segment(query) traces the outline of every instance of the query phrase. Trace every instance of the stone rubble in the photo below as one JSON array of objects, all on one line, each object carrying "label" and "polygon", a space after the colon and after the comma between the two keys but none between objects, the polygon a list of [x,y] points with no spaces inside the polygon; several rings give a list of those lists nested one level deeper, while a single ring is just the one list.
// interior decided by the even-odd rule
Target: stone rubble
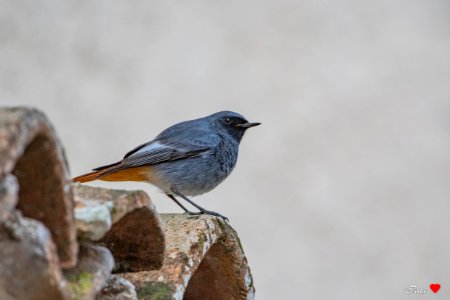
[{"label": "stone rubble", "polygon": [[80,250],[78,264],[75,268],[64,271],[64,275],[68,283],[69,288],[71,291],[73,299],[94,299],[108,280],[114,265],[114,260],[110,251],[105,247],[87,244],[82,244]]},{"label": "stone rubble", "polygon": [[134,191],[114,190],[78,185],[74,186],[75,213],[78,235],[84,237],[91,237],[91,241],[97,241],[111,250],[116,262],[114,272],[153,270],[160,268],[163,262],[165,247],[165,237],[160,218],[152,202],[144,191]]},{"label": "stone rubble", "polygon": [[17,180],[14,175],[8,174],[0,182],[0,224],[6,221],[11,214],[14,210],[17,204],[18,200],[18,190],[19,188]]},{"label": "stone rubble", "polygon": [[17,211],[11,215],[0,227],[0,299],[28,299],[32,300],[61,299],[69,299],[69,294],[68,288],[63,276],[55,245],[52,240],[50,232],[41,222],[24,217]]},{"label": "stone rubble", "polygon": [[48,228],[52,235],[59,256],[61,267],[68,268],[75,266],[77,257],[78,247],[74,223],[72,193],[67,163],[63,148],[52,126],[44,114],[34,108],[0,108],[0,181],[9,174],[14,174],[20,186],[18,194],[19,198],[17,208],[21,210],[24,216],[41,221]]},{"label": "stone rubble", "polygon": [[97,295],[96,300],[138,300],[134,285],[127,280],[120,276],[116,275],[111,275],[105,286],[103,288]]},{"label": "stone rubble", "polygon": [[104,189],[77,184],[71,184],[63,148],[46,116],[34,108],[0,108],[0,300],[66,300],[205,299],[254,299],[254,288],[251,273],[237,234],[228,223],[219,218],[208,216],[191,216],[180,214],[158,214],[153,203],[145,192]]}]

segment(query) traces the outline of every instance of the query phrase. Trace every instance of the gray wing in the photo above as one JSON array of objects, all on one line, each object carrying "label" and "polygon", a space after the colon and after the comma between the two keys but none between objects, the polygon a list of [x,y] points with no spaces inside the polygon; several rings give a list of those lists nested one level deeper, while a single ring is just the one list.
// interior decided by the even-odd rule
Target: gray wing
[{"label": "gray wing", "polygon": [[124,167],[136,167],[146,165],[150,165],[198,156],[210,150],[210,147],[202,146],[183,141],[173,143],[169,143],[161,141],[153,141],[143,146],[125,158],[120,165]]},{"label": "gray wing", "polygon": [[114,167],[114,171],[134,167],[157,164],[172,161],[190,158],[208,154],[213,152],[215,147],[220,141],[220,137],[217,135],[202,136],[202,139],[182,140],[173,141],[162,139],[157,139],[137,147],[126,155],[123,160]]},{"label": "gray wing", "polygon": [[108,172],[112,172],[132,167],[136,167],[161,163],[194,157],[211,153],[220,142],[221,138],[219,135],[211,131],[205,125],[198,124],[198,120],[193,120],[180,123],[172,126],[160,133],[155,140],[149,142],[141,145],[132,150],[125,155],[122,161],[112,164],[94,169],[96,171],[109,169]]},{"label": "gray wing", "polygon": [[197,145],[186,142],[169,143],[155,140],[139,146],[126,154],[123,160],[115,163],[95,168],[94,171],[108,170],[105,174],[114,172],[128,168],[150,165],[194,157],[201,155],[211,150],[211,148],[209,147]]}]

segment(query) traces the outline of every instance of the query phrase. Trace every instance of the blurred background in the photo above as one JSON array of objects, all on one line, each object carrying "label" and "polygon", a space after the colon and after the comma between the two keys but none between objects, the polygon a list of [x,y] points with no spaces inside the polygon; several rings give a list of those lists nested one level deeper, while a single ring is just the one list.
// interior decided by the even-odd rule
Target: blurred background
[{"label": "blurred background", "polygon": [[[88,1],[0,0],[0,105],[30,105],[42,109],[54,124],[65,146],[72,175],[78,175],[98,166],[117,161],[130,149],[153,138],[163,129],[177,122],[207,115],[220,110],[233,110],[262,125],[248,131],[241,145],[240,157],[234,173],[214,191],[195,199],[200,205],[228,216],[232,225],[238,230],[254,276],[257,299],[412,299],[426,296],[405,294],[404,289],[412,285],[426,289],[432,282],[443,285],[435,299],[450,299],[450,240],[447,232],[450,227],[450,6],[449,0],[313,1],[142,1]],[[180,212],[179,208],[153,187],[147,184],[94,182],[98,186],[147,190],[160,212]]]}]

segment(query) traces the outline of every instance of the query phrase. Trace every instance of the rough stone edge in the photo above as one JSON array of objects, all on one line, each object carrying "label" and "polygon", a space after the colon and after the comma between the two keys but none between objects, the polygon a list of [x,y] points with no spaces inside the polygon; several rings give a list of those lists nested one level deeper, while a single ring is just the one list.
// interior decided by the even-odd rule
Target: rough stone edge
[{"label": "rough stone edge", "polygon": [[0,180],[0,225],[7,220],[7,219],[12,213],[17,204],[18,200],[18,190],[19,188],[17,180],[15,176],[8,173],[4,178]]},{"label": "rough stone edge", "polygon": [[81,244],[79,253],[78,264],[75,268],[64,270],[64,276],[67,281],[68,288],[71,293],[71,299],[80,300],[86,300],[95,299],[96,296],[105,285],[110,276],[114,264],[114,260],[110,251],[104,247],[86,243]]},{"label": "rough stone edge", "polygon": [[166,230],[166,255],[164,263],[160,270],[154,271],[147,271],[131,273],[122,273],[121,276],[133,283],[136,287],[139,299],[151,299],[150,294],[152,297],[156,295],[162,299],[182,299],[185,290],[191,277],[199,266],[204,256],[210,248],[222,235],[222,231],[215,217],[207,216],[195,216],[195,217],[179,214],[160,214]]},{"label": "rough stone edge", "polygon": [[107,282],[101,291],[97,295],[95,300],[137,300],[137,294],[134,285],[123,277],[116,275],[111,275]]},{"label": "rough stone edge", "polygon": [[160,214],[165,224],[167,241],[167,251],[164,266],[158,271],[150,271],[119,274],[135,285],[139,299],[174,299],[179,300],[183,299],[191,280],[212,248],[218,246],[227,257],[227,251],[234,251],[239,261],[233,264],[231,276],[236,276],[227,283],[239,285],[234,289],[235,293],[231,299],[254,299],[255,292],[252,275],[238,236],[233,228],[222,220],[211,216],[188,216],[180,214]]},{"label": "rough stone edge", "polygon": [[[12,172],[17,162],[24,153],[29,144],[40,134],[43,134],[53,141],[55,145],[55,153],[60,164],[56,166],[60,168],[64,177],[60,178],[64,195],[63,203],[66,209],[64,216],[64,221],[67,225],[67,231],[68,235],[64,241],[57,239],[55,241],[60,259],[60,263],[63,268],[69,268],[75,266],[77,261],[78,247],[73,215],[72,194],[68,165],[62,144],[59,139],[54,128],[43,112],[35,108],[23,107],[0,107],[0,124],[0,142],[2,138],[11,137],[16,137],[16,139],[8,140],[8,149],[4,149],[5,145],[0,143],[0,150],[3,157],[0,158],[0,179]],[[62,252],[62,248],[57,246],[61,243],[70,245],[66,252]],[[23,120],[18,122],[13,122],[16,120]],[[13,133],[8,136],[9,131]]]},{"label": "rough stone edge", "polygon": [[[144,191],[138,190],[130,191],[109,189],[77,184],[73,184],[76,222],[79,236],[83,236],[94,242],[109,248],[115,257],[116,265],[114,272],[137,271],[159,269],[163,263],[165,248],[165,235],[161,219],[151,199]],[[94,213],[92,216],[79,214],[87,209],[91,212],[105,212],[100,215]],[[130,228],[134,228],[125,231],[123,227]],[[142,244],[138,248],[132,246]]]},{"label": "rough stone edge", "polygon": [[[56,247],[52,240],[50,232],[45,225],[38,221],[30,218],[23,217],[20,211],[15,210],[11,215],[7,221],[1,225],[3,230],[7,232],[10,239],[21,244],[18,250],[28,252],[29,258],[33,257],[33,260],[40,268],[41,273],[36,273],[36,269],[31,270],[25,269],[26,277],[35,276],[40,280],[47,278],[47,288],[51,289],[52,299],[72,299],[67,284],[60,266],[59,259]],[[32,289],[28,286],[24,286],[20,292],[30,292],[29,296],[35,299],[37,291],[36,289]],[[24,279],[7,276],[0,281],[11,279],[16,283]],[[39,300],[44,296],[48,296],[48,290],[38,292],[44,292],[46,295],[39,294]],[[23,243],[28,243],[33,245],[33,247],[23,247]],[[7,297],[1,291],[0,293],[5,299],[10,299],[11,295]],[[9,267],[5,270],[11,270]],[[17,276],[20,274],[13,273]]]}]

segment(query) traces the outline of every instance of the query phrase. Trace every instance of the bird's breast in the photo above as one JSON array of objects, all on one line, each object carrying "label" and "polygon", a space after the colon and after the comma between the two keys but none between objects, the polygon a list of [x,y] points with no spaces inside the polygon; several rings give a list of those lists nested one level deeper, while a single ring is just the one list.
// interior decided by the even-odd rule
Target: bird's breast
[{"label": "bird's breast", "polygon": [[170,189],[174,188],[186,196],[193,196],[205,193],[213,189],[229,175],[235,166],[237,159],[237,151],[229,147],[223,146],[212,149],[206,153],[199,156],[160,164],[153,166],[154,175],[152,183],[158,186],[166,192],[170,192]]}]

